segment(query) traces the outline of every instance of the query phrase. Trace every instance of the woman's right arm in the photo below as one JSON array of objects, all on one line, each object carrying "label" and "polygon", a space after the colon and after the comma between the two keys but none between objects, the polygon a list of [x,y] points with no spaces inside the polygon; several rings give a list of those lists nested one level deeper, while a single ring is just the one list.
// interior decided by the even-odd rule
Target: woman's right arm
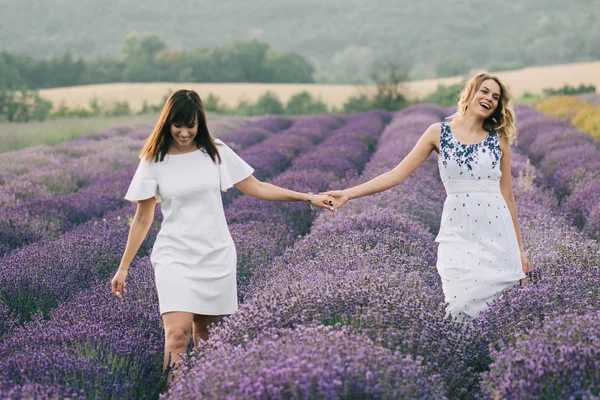
[{"label": "woman's right arm", "polygon": [[126,246],[118,269],[111,282],[112,293],[121,299],[121,293],[126,292],[125,285],[125,281],[128,269],[131,262],[135,256],[147,234],[154,220],[154,212],[156,203],[156,199],[154,197],[138,202],[136,213],[131,224]]},{"label": "woman's right arm", "polygon": [[441,126],[439,122],[430,126],[424,133],[408,155],[393,169],[376,177],[365,183],[340,191],[331,191],[325,192],[322,194],[334,196],[338,202],[338,207],[342,205],[350,199],[361,197],[384,191],[401,183],[420,166],[439,145],[439,141]]},{"label": "woman's right arm", "polygon": [[123,268],[127,269],[140,247],[144,239],[145,239],[154,219],[154,212],[156,203],[156,199],[153,197],[139,202],[138,201],[136,213],[131,224],[126,246],[119,268]]}]

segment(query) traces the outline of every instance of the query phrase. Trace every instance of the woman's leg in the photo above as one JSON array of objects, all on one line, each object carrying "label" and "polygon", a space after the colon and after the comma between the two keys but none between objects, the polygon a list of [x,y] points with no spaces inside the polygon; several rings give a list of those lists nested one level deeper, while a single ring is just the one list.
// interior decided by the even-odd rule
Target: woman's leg
[{"label": "woman's leg", "polygon": [[[189,342],[194,314],[186,312],[169,312],[162,315],[165,332],[165,345],[163,371],[169,366],[173,369],[179,360],[180,359],[179,354],[186,352]],[[169,373],[166,381],[170,383],[171,379],[171,371]]]},{"label": "woman's leg", "polygon": [[197,347],[198,345],[198,340],[201,339],[205,341],[208,340],[209,334],[208,329],[211,324],[220,322],[220,316],[205,315],[201,315],[195,314],[193,318],[193,324],[194,346]]}]

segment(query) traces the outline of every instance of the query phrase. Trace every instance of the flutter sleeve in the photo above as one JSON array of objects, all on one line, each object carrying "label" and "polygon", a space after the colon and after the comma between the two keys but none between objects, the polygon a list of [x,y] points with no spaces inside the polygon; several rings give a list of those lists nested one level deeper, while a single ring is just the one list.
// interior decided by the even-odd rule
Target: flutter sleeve
[{"label": "flutter sleeve", "polygon": [[155,197],[158,202],[162,201],[158,190],[158,183],[155,177],[153,169],[150,163],[143,159],[140,162],[128,189],[125,196],[125,199],[133,202],[144,200]]},{"label": "flutter sleeve", "polygon": [[219,139],[215,139],[215,143],[219,152],[221,159],[221,164],[219,165],[220,183],[221,189],[224,193],[235,184],[247,178],[253,174],[254,169],[241,158],[235,152]]}]

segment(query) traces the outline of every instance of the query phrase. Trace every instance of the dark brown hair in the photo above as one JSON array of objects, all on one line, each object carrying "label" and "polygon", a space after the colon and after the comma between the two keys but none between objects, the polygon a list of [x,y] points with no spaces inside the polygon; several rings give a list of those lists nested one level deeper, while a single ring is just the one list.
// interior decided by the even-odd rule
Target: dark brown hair
[{"label": "dark brown hair", "polygon": [[208,130],[204,108],[199,96],[195,91],[182,89],[171,94],[167,100],[164,106],[158,121],[152,133],[146,142],[139,156],[149,162],[154,158],[154,162],[163,161],[166,154],[173,140],[170,130],[172,124],[185,125],[189,125],[193,123],[196,117],[198,121],[198,134],[193,138],[198,148],[208,154],[211,158],[213,162],[222,162],[213,139]]}]

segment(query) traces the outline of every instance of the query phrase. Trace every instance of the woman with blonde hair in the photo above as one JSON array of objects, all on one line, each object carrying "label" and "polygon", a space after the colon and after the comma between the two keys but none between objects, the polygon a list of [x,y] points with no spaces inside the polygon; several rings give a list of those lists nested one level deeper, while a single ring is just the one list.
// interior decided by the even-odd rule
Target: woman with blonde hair
[{"label": "woman with blonde hair", "polygon": [[456,113],[450,117],[450,122],[435,123],[426,130],[409,154],[393,169],[365,183],[343,190],[331,191],[323,193],[335,197],[337,209],[351,199],[378,193],[400,184],[428,158],[432,151],[436,151],[441,178],[447,193],[442,214],[440,230],[435,240],[439,243],[437,265],[449,313],[460,319],[475,317],[491,301],[501,296],[502,292],[530,274],[530,265],[524,250],[512,187],[510,167],[510,145],[516,136],[515,119],[510,103],[510,96],[506,88],[497,77],[483,73],[475,76],[466,84],[461,93]]},{"label": "woman with blonde hair", "polygon": [[253,175],[253,169],[223,142],[212,138],[208,130],[204,109],[200,98],[196,92],[189,90],[180,90],[173,93],[167,100],[157,124],[141,152],[139,165],[124,199],[137,202],[137,210],[131,225],[126,247],[119,266],[111,282],[112,293],[121,299],[126,291],[126,281],[129,266],[153,222],[156,202],[160,202],[164,217],[151,254],[160,309],[165,331],[164,368],[172,367],[179,359],[179,354],[186,351],[192,331],[195,346],[199,339],[208,340],[208,325],[218,322],[221,315],[233,314],[237,309],[236,267],[236,250],[226,222],[221,196],[221,192],[233,187],[248,195],[261,199],[276,201],[307,201],[313,205],[333,210],[334,199],[328,196],[296,192],[257,180]]}]

